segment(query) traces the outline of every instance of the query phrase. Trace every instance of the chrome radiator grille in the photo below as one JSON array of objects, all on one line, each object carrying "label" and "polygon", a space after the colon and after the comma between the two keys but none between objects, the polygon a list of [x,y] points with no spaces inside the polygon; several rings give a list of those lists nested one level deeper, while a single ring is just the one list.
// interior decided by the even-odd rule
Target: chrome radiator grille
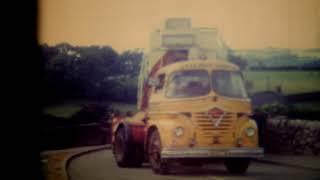
[{"label": "chrome radiator grille", "polygon": [[[197,139],[201,145],[213,145],[222,146],[229,145],[229,146],[234,144],[234,131],[236,116],[236,114],[227,112],[221,117],[220,122],[218,119],[214,119],[210,118],[207,112],[198,112],[192,114],[192,119],[196,126],[196,129]],[[219,121],[218,123],[216,122]]]}]

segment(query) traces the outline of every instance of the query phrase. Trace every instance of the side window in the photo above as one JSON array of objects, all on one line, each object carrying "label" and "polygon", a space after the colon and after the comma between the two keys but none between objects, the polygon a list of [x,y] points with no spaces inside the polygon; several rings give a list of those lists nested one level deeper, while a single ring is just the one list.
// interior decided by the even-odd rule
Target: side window
[{"label": "side window", "polygon": [[158,83],[155,88],[155,93],[157,93],[162,90],[165,82],[165,74],[161,74],[156,78],[158,79]]}]

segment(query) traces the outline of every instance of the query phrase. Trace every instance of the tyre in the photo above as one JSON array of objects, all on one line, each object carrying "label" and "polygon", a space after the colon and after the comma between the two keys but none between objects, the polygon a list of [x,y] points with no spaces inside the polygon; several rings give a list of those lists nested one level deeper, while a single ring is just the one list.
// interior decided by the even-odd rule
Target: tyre
[{"label": "tyre", "polygon": [[[117,130],[115,137],[115,142],[113,148],[113,150],[116,162],[119,167],[139,167],[142,165],[143,161],[143,153],[137,151],[137,147],[133,145],[131,145],[129,138],[129,136],[125,129],[126,128],[121,128]],[[141,154],[136,154],[139,153]]]},{"label": "tyre", "polygon": [[131,156],[130,166],[133,167],[141,167],[144,161],[144,154],[143,145],[139,146],[137,145],[132,146],[133,150],[130,156]]},{"label": "tyre", "polygon": [[226,159],[225,161],[225,165],[228,171],[232,174],[242,174],[246,173],[246,172],[248,168],[250,163],[250,159],[244,158],[229,158],[231,159]]},{"label": "tyre", "polygon": [[162,161],[160,151],[161,153],[161,143],[159,134],[157,130],[154,130],[149,137],[148,144],[148,155],[149,161],[151,165],[153,172],[157,174],[168,174],[168,167],[166,163]]}]

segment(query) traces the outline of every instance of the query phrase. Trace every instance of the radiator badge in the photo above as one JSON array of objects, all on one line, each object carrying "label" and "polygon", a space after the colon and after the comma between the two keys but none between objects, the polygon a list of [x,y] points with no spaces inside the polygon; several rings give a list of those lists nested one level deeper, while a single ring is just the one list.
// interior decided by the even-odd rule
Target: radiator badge
[{"label": "radiator badge", "polygon": [[225,114],[225,111],[221,111],[223,110],[216,108],[214,108],[208,111],[208,116],[209,118],[212,122],[214,127],[218,127]]}]

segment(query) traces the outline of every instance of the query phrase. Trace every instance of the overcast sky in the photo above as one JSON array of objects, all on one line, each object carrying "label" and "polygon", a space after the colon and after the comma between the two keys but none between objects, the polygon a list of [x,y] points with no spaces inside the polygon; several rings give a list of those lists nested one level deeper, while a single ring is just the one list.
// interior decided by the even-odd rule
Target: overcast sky
[{"label": "overcast sky", "polygon": [[39,0],[39,39],[40,43],[47,43],[51,45],[63,42],[67,42],[73,45],[110,45],[119,52],[127,49],[140,48],[147,49],[149,45],[149,33],[156,28],[163,26],[164,20],[168,17],[191,17],[193,26],[210,27],[215,27],[219,30],[227,44],[232,48],[238,49],[243,48],[283,47],[296,48],[312,48],[316,47],[320,48],[320,0]]}]

